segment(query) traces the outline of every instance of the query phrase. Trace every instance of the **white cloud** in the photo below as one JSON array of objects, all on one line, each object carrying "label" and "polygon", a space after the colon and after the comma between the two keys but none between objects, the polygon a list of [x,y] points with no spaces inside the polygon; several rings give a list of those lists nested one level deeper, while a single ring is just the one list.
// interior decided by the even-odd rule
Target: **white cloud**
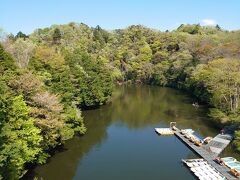
[{"label": "white cloud", "polygon": [[213,26],[217,25],[217,22],[215,20],[211,19],[203,19],[201,22],[202,25],[205,26]]}]

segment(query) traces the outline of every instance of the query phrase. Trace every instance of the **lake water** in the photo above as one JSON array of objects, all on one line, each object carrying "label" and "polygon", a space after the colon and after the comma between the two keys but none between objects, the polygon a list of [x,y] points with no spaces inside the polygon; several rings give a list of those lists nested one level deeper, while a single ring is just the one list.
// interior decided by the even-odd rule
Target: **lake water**
[{"label": "lake water", "polygon": [[[88,131],[83,137],[75,137],[67,142],[63,149],[50,158],[47,164],[35,167],[26,179],[30,179],[34,176],[48,180],[95,180],[99,179],[104,180],[151,180],[160,179],[164,180],[181,179],[186,180],[195,179],[189,170],[181,163],[181,159],[192,158],[198,157],[174,136],[163,137],[157,135],[154,131],[154,127],[168,127],[171,121],[177,122],[177,126],[181,128],[191,128],[195,130],[196,134],[202,137],[210,136],[214,136],[220,131],[211,125],[207,116],[207,110],[202,106],[196,108],[192,106],[194,100],[182,92],[168,88],[164,88],[151,86],[121,86],[116,88],[111,103],[94,110],[83,111],[83,114]],[[232,150],[230,145],[223,154],[225,156],[236,156]]]}]

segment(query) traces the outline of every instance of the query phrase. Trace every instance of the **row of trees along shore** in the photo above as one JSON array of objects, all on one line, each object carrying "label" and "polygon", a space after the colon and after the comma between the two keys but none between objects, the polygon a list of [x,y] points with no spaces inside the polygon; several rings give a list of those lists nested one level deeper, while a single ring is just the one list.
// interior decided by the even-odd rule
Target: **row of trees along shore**
[{"label": "row of trees along shore", "polygon": [[70,23],[63,25],[54,25],[50,27],[39,29],[28,35],[20,32],[16,35],[1,33],[0,58],[0,172],[0,179],[18,179],[24,175],[30,165],[45,163],[53,149],[61,145],[76,134],[80,135],[85,133],[86,129],[81,113],[81,109],[97,107],[107,102],[111,96],[114,83],[130,82],[172,87],[190,92],[202,102],[209,105],[209,118],[219,126],[230,125],[235,128],[235,138],[234,143],[236,148],[240,153],[240,108],[239,104],[240,92],[240,31],[225,31],[218,26],[214,27],[201,26],[197,24],[191,25],[181,25],[176,30],[163,32],[138,25],[133,25],[123,29],[107,31],[98,26],[93,28],[81,23]]}]

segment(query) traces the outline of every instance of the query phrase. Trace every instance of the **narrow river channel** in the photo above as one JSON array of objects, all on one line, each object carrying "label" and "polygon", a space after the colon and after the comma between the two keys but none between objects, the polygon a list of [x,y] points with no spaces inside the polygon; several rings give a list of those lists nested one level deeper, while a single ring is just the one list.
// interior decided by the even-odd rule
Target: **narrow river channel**
[{"label": "narrow river channel", "polygon": [[[32,170],[31,175],[28,179],[34,176],[41,177],[45,180],[68,180],[72,179],[77,180],[137,180],[151,180],[160,179],[164,180],[181,179],[186,180],[195,179],[188,169],[181,163],[181,159],[197,157],[194,153],[174,136],[162,137],[157,135],[154,131],[154,127],[168,127],[171,121],[177,122],[177,126],[181,128],[190,128],[194,129],[196,134],[202,137],[211,136],[215,136],[219,130],[213,127],[209,121],[207,114],[207,109],[202,106],[198,108],[192,106],[193,99],[187,95],[179,91],[168,88],[155,87],[151,86],[121,86],[116,88],[111,103],[94,110],[83,111],[86,126],[88,129],[87,134],[81,137],[76,137],[67,142],[63,150],[62,150],[49,159],[48,163],[42,166],[38,166]],[[230,145],[223,154],[225,156],[236,156],[233,151]]]}]

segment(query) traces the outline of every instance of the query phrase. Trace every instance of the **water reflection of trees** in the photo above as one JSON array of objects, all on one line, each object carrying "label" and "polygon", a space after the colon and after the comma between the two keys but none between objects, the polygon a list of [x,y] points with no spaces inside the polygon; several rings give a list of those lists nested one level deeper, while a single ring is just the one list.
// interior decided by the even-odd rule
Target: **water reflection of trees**
[{"label": "water reflection of trees", "polygon": [[169,88],[163,88],[148,86],[141,86],[141,88],[134,86],[129,87],[122,87],[123,89],[121,94],[121,98],[115,100],[111,109],[113,115],[112,119],[120,119],[130,128],[143,128],[147,126],[157,125],[161,122],[167,126],[172,121],[176,121],[180,127],[187,128],[193,128],[203,136],[207,136],[216,134],[216,129],[212,128],[205,128],[208,123],[206,110],[204,107],[196,108],[192,106],[193,99],[183,93]]}]

